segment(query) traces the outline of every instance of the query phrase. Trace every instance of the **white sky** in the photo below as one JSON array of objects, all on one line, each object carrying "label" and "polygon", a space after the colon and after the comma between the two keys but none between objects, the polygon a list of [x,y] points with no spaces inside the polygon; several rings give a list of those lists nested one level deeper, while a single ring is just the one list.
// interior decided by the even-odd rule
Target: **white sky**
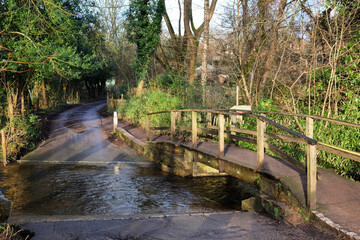
[{"label": "white sky", "polygon": [[[165,0],[166,7],[168,14],[173,26],[175,31],[178,32],[179,9],[178,4],[178,0]],[[203,22],[204,18],[204,0],[193,0],[192,3],[193,12],[193,16],[195,27],[199,27],[202,22]],[[211,21],[211,25],[210,28],[211,28],[221,23],[219,18],[221,13],[222,5],[223,4],[229,0],[218,0],[214,15]],[[183,11],[183,0],[180,0],[182,9]],[[181,25],[183,29],[183,20],[182,18]],[[210,3],[211,5],[211,0]],[[165,27],[164,30],[166,29]]]}]

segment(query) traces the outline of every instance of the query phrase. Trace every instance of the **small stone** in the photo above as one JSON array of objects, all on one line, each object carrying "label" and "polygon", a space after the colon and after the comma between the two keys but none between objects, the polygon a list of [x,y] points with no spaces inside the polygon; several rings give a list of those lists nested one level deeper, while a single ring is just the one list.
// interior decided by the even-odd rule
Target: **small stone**
[{"label": "small stone", "polygon": [[360,240],[360,236],[359,235],[355,235],[357,236],[354,236],[354,239],[356,240]]},{"label": "small stone", "polygon": [[355,238],[353,237],[357,236],[357,234],[353,232],[348,232],[347,235],[351,238]]},{"label": "small stone", "polygon": [[323,218],[325,216],[321,213],[319,213],[315,215],[319,218]]},{"label": "small stone", "polygon": [[324,222],[327,222],[325,223],[332,227],[334,226],[334,222],[329,219],[328,219]]},{"label": "small stone", "polygon": [[261,198],[257,197],[253,197],[243,200],[242,201],[241,206],[242,210],[251,211],[261,211],[263,208]]},{"label": "small stone", "polygon": [[338,224],[335,224],[334,228],[338,231],[339,231],[343,228]]},{"label": "small stone", "polygon": [[325,217],[320,217],[320,220],[325,223],[327,223],[325,222],[329,219]]}]

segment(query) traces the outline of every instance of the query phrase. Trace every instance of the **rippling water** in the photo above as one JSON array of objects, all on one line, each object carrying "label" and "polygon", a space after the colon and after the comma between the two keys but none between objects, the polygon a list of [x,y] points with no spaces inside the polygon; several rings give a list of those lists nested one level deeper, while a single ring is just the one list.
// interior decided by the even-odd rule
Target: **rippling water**
[{"label": "rippling water", "polygon": [[123,164],[97,166],[91,165],[29,164],[13,165],[2,171],[1,176],[1,186],[6,197],[13,201],[12,215],[95,215],[99,214],[108,215],[125,215],[141,213],[183,213],[217,211],[240,209],[241,200],[252,196],[245,190],[252,187],[247,184],[236,179],[228,177],[182,178],[166,174],[157,168],[134,164]]}]

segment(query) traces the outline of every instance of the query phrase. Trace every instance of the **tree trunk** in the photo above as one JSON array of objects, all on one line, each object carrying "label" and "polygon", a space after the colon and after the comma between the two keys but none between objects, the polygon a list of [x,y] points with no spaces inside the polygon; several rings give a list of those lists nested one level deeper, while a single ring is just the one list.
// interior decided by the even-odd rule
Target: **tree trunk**
[{"label": "tree trunk", "polygon": [[195,49],[194,36],[191,29],[190,24],[192,20],[192,0],[184,0],[184,18],[185,36],[187,44],[188,54],[187,76],[187,77],[189,84],[193,84],[195,77],[195,72],[194,74],[196,59],[196,54]]},{"label": "tree trunk", "polygon": [[11,92],[8,92],[7,98],[8,102],[8,116],[10,123],[10,133],[13,134],[14,134],[14,128],[13,124],[14,116],[14,107],[13,98]]},{"label": "tree trunk", "polygon": [[277,53],[278,39],[278,32],[279,26],[283,17],[283,15],[287,2],[287,0],[281,0],[280,3],[278,10],[277,19],[272,29],[270,39],[269,38],[270,43],[269,47],[268,56],[265,66],[265,72],[264,72],[260,86],[261,91],[263,92],[266,86],[266,84],[269,78],[276,59],[275,57]]},{"label": "tree trunk", "polygon": [[25,116],[25,108],[24,93],[24,87],[21,92],[21,115],[24,116]]},{"label": "tree trunk", "polygon": [[46,95],[45,80],[42,85],[42,89],[43,103],[43,107],[46,108],[48,107]]},{"label": "tree trunk", "polygon": [[206,98],[205,94],[205,90],[207,79],[208,72],[207,65],[208,54],[209,36],[209,21],[210,23],[209,16],[210,12],[209,11],[209,0],[205,0],[204,3],[204,31],[203,50],[203,55],[201,73],[201,83],[203,87],[203,104],[205,104],[205,98]]},{"label": "tree trunk", "polygon": [[[170,35],[170,39],[173,48],[175,52],[175,56],[179,59],[176,59],[176,65],[181,65],[185,63],[181,69],[186,69],[187,77],[189,83],[192,84],[195,79],[195,70],[197,53],[198,45],[201,35],[204,30],[204,22],[197,28],[195,28],[193,19],[192,14],[192,0],[184,0],[184,6],[183,10],[184,18],[184,29],[185,27],[184,37],[176,36],[175,32],[173,28],[168,15],[166,11],[164,14],[164,19]],[[212,0],[211,4],[209,8],[209,21],[210,21],[214,13],[217,2],[217,0]]]}]

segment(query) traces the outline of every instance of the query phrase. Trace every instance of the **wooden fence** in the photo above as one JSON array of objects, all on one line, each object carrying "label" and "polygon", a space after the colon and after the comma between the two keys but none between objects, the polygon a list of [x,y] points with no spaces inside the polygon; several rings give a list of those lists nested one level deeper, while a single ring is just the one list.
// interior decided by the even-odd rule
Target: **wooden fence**
[{"label": "wooden fence", "polygon": [[[191,136],[192,146],[196,149],[198,140],[198,133],[202,133],[218,135],[218,158],[224,157],[225,137],[250,143],[257,145],[257,171],[261,171],[264,164],[265,149],[269,150],[303,171],[307,173],[307,206],[311,209],[316,208],[316,187],[318,174],[317,170],[316,153],[318,149],[331,153],[360,162],[360,154],[355,152],[327,144],[319,142],[313,139],[313,119],[319,119],[360,128],[360,125],[310,115],[293,114],[281,113],[285,115],[300,116],[306,118],[306,128],[305,135],[290,129],[275,122],[266,117],[265,114],[275,112],[254,111],[234,112],[227,110],[188,110],[176,110],[148,113],[146,116],[146,140],[150,141],[150,130],[170,130],[171,139],[174,140],[177,130],[185,130],[191,132]],[[306,164],[304,164],[267,141],[268,138],[276,139],[284,142],[305,144],[306,160]],[[257,123],[256,131],[237,127],[234,121],[228,121],[227,127],[225,123],[225,116],[231,116],[226,119],[240,118],[240,122],[245,117],[255,118]],[[150,116],[158,114],[167,114],[170,113],[171,126],[154,127],[150,126]],[[191,127],[185,126],[177,125],[181,120],[181,113],[191,113]],[[205,127],[200,128],[198,122],[198,114],[206,115],[206,122]],[[288,135],[273,133],[266,132],[266,125],[271,125],[280,132],[284,132]],[[215,115],[218,119],[215,125],[212,123]],[[250,135],[256,138],[238,135],[236,133]]]},{"label": "wooden fence", "polygon": [[3,165],[5,166],[7,163],[7,144],[5,131],[3,128],[1,131],[1,139],[2,151]]},{"label": "wooden fence", "polygon": [[[360,124],[352,123],[344,121],[328,118],[314,115],[302,114],[296,114],[283,112],[261,111],[246,111],[245,109],[244,113],[257,114],[272,114],[288,116],[295,117],[302,117],[308,119],[308,118],[320,120],[327,122],[333,123],[339,125],[348,127],[359,128],[360,130]],[[360,162],[360,153],[346,149],[336,146],[319,141],[318,140],[317,149],[330,153],[359,162]],[[221,111],[225,111],[227,110],[223,110]]]}]

